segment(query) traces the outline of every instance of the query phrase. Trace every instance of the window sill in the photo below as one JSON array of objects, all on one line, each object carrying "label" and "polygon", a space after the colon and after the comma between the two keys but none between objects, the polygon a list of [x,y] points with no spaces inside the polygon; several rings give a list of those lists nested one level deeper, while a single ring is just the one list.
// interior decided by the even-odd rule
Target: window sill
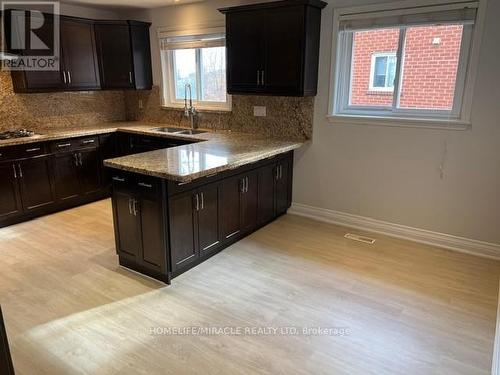
[{"label": "window sill", "polygon": [[[232,111],[232,108],[212,107],[199,107],[195,105],[196,106],[194,106],[197,112],[206,113],[228,113]],[[161,106],[162,111],[163,110],[178,111],[184,111],[184,106],[172,106],[174,105],[166,106],[165,105]]]},{"label": "window sill", "polygon": [[356,115],[336,114],[327,116],[328,121],[333,124],[354,125],[381,126],[416,128],[448,130],[460,130],[462,131],[471,129],[471,123],[458,120],[436,119],[432,119],[424,118],[420,119],[416,118],[392,117],[381,117]]}]

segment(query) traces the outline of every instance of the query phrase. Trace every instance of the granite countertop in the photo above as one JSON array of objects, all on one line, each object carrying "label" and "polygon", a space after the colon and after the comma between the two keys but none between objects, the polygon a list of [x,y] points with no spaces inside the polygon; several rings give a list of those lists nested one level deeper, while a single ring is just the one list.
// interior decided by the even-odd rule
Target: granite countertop
[{"label": "granite countertop", "polygon": [[109,133],[117,131],[192,141],[195,143],[106,160],[103,164],[108,167],[172,180],[180,182],[189,182],[198,178],[229,170],[299,148],[303,145],[305,141],[270,138],[263,135],[259,135],[229,132],[216,132],[208,131],[202,134],[190,135],[171,134],[159,132],[153,129],[168,125],[140,122],[118,122],[114,123],[104,123],[91,128],[79,129],[54,129],[33,137],[0,141],[0,147],[14,145],[67,138]]}]

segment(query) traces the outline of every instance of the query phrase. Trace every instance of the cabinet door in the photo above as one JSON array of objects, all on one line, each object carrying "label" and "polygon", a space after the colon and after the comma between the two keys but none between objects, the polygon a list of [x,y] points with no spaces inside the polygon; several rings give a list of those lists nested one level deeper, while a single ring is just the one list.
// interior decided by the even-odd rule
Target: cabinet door
[{"label": "cabinet door", "polygon": [[141,90],[152,88],[152,75],[151,58],[150,41],[149,24],[142,23],[138,25],[134,24],[130,26],[134,72],[135,88]]},{"label": "cabinet door", "polygon": [[275,164],[271,164],[258,169],[258,223],[263,224],[272,220],[275,216],[275,191],[274,189],[276,176],[275,172],[276,172]]},{"label": "cabinet door", "polygon": [[241,227],[240,218],[241,220],[241,203],[240,201],[242,192],[242,176],[236,176],[224,180],[221,184],[221,200],[220,204],[221,208],[221,226],[222,236],[224,240],[229,239],[239,234]]},{"label": "cabinet door", "polygon": [[80,180],[82,192],[86,194],[95,192],[99,190],[101,186],[100,183],[101,179],[100,172],[100,163],[98,149],[96,148],[91,148],[78,151],[80,162]]},{"label": "cabinet door", "polygon": [[284,214],[288,210],[289,206],[289,193],[291,194],[289,187],[289,180],[291,164],[288,157],[283,159],[278,162],[277,166],[276,195],[276,214],[279,215]]},{"label": "cabinet door", "polygon": [[138,209],[140,214],[142,237],[142,260],[143,264],[158,271],[165,271],[166,259],[165,233],[166,229],[164,224],[163,207],[161,203],[162,199],[160,192],[159,182],[148,181],[146,182],[139,181],[137,194],[138,204]]},{"label": "cabinet door", "polygon": [[240,91],[247,92],[258,92],[263,90],[263,86],[260,83],[260,73],[264,68],[265,41],[264,38],[265,30],[259,26],[265,18],[265,11],[253,11],[251,12],[242,12],[232,13],[227,15],[227,81],[228,93],[236,93]]},{"label": "cabinet door", "polygon": [[129,26],[120,24],[95,24],[95,31],[98,57],[100,68],[101,88],[108,89],[133,88],[132,56],[131,51]]},{"label": "cabinet door", "polygon": [[195,216],[196,214],[194,203],[195,192],[189,190],[189,192],[177,195],[170,198],[169,203],[170,240],[170,248],[172,264],[172,272],[189,265],[198,259],[197,244],[197,232],[194,227],[197,225]]},{"label": "cabinet door", "polygon": [[64,68],[67,73],[67,87],[75,89],[94,89],[99,88],[98,68],[93,29],[93,23],[61,17],[61,39],[63,54]]},{"label": "cabinet door", "polygon": [[140,223],[137,217],[133,212],[133,204],[134,196],[132,192],[127,189],[114,188],[113,195],[113,203],[114,219],[115,237],[117,248],[117,253],[135,261],[140,261],[141,245],[141,234]]},{"label": "cabinet door", "polygon": [[117,136],[113,133],[99,136],[100,165],[101,169],[101,185],[107,189],[111,184],[111,173],[110,169],[103,166],[103,161],[109,159],[114,158],[118,156],[117,141]]},{"label": "cabinet door", "polygon": [[241,222],[242,230],[246,232],[251,231],[257,227],[257,223],[258,191],[258,175],[257,171],[253,171],[248,173],[245,177],[245,190],[242,195],[241,206]]},{"label": "cabinet door", "polygon": [[302,57],[304,45],[303,41],[304,35],[304,13],[303,6],[295,6],[271,9],[267,13],[266,24],[267,31],[266,36],[266,52],[265,75],[264,79],[266,92],[268,93],[293,95],[298,93],[301,85],[303,73],[303,59]]},{"label": "cabinet door", "polygon": [[2,311],[0,307],[0,374],[5,375],[14,375],[14,370],[11,355],[10,353],[8,340],[6,331]]},{"label": "cabinet door", "polygon": [[77,197],[80,193],[80,189],[79,172],[77,154],[72,152],[70,153],[56,154],[54,158],[55,192],[56,198],[59,200],[65,200]]},{"label": "cabinet door", "polygon": [[15,165],[11,163],[6,163],[4,164],[0,164],[0,218],[4,218],[11,215],[21,213],[22,209],[18,185],[18,172]]},{"label": "cabinet door", "polygon": [[219,184],[216,183],[205,186],[199,190],[198,231],[198,242],[201,255],[216,250],[219,246],[221,242],[220,230],[219,199]]},{"label": "cabinet door", "polygon": [[19,177],[21,192],[21,197],[24,210],[31,210],[43,207],[54,203],[55,197],[53,190],[50,158],[46,156],[37,157],[18,162]]}]

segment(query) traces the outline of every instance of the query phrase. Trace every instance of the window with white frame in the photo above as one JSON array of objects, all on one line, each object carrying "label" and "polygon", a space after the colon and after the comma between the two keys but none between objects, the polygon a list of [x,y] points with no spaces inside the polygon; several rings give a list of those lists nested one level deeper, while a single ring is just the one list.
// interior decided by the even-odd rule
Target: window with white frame
[{"label": "window with white frame", "polygon": [[181,32],[168,32],[160,36],[163,78],[163,103],[164,107],[179,108],[184,107],[185,99],[188,94],[187,85],[191,86],[192,98],[196,109],[217,110],[231,110],[231,104],[230,98],[226,92],[226,56],[224,27],[206,30],[199,30],[192,34],[185,35],[191,31]]},{"label": "window with white frame", "polygon": [[333,119],[359,118],[404,119],[412,121],[424,120],[466,123],[470,115],[470,107],[465,105],[464,97],[468,86],[469,62],[478,4],[477,2],[469,2],[434,6],[372,12],[339,12],[337,24],[335,70],[331,114]]}]

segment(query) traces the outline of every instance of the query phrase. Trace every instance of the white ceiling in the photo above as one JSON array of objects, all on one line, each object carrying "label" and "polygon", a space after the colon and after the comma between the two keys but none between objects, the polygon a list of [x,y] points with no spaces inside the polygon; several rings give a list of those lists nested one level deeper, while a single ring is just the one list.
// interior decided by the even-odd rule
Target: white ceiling
[{"label": "white ceiling", "polygon": [[199,2],[205,0],[66,0],[65,3],[68,3],[80,5],[84,5],[97,6],[105,8],[143,8],[141,9],[149,8],[153,8],[172,5],[177,5],[189,3]]}]

